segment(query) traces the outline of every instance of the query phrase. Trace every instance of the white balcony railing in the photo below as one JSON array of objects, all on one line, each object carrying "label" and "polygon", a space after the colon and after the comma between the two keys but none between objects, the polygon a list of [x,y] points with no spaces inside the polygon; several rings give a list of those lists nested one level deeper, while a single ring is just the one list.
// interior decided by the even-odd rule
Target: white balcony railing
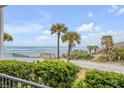
[{"label": "white balcony railing", "polygon": [[0,88],[48,88],[48,87],[40,84],[29,81],[19,78],[11,76],[4,74],[0,73]]}]

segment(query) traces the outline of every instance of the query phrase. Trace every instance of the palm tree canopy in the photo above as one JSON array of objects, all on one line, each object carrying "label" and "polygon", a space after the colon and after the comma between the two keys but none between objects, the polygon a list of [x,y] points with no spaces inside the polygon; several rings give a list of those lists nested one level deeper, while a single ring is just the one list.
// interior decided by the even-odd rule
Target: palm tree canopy
[{"label": "palm tree canopy", "polygon": [[101,42],[102,45],[107,45],[105,46],[109,45],[113,45],[113,40],[111,35],[106,35],[102,37]]},{"label": "palm tree canopy", "polygon": [[92,49],[92,46],[91,45],[87,45],[87,49]]},{"label": "palm tree canopy", "polygon": [[69,32],[65,33],[62,37],[62,42],[68,42],[70,44],[68,45],[75,46],[76,43],[80,44],[80,42],[81,38],[79,34],[75,32]]},{"label": "palm tree canopy", "polygon": [[57,23],[57,24],[52,25],[51,30],[51,34],[57,33],[59,36],[62,31],[62,33],[66,33],[68,29],[66,25],[64,24]]},{"label": "palm tree canopy", "polygon": [[12,41],[13,39],[14,38],[10,35],[6,33],[4,33],[4,41]]}]

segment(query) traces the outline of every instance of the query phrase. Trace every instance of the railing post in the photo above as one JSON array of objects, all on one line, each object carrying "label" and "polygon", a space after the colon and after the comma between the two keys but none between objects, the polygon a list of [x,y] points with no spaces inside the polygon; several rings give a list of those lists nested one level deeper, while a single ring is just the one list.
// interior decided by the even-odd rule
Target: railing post
[{"label": "railing post", "polygon": [[3,12],[4,14],[3,9],[3,7],[0,7],[0,58],[2,59],[4,56],[4,17]]}]

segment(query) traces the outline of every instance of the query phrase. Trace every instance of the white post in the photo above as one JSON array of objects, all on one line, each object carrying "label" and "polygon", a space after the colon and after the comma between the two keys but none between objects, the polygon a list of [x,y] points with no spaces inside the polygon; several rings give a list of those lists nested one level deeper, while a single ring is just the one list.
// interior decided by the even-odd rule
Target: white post
[{"label": "white post", "polygon": [[0,58],[1,60],[4,56],[4,21],[3,12],[3,8],[0,8]]}]

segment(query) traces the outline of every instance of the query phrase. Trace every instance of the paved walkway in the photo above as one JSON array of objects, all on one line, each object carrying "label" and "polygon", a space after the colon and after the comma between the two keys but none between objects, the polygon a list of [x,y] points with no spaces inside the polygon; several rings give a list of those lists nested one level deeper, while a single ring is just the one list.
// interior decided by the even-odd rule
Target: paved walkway
[{"label": "paved walkway", "polygon": [[112,64],[106,63],[97,63],[89,61],[82,60],[84,61],[70,61],[73,63],[81,67],[84,67],[93,69],[97,69],[105,71],[115,72],[124,74],[124,66],[120,66]]}]

